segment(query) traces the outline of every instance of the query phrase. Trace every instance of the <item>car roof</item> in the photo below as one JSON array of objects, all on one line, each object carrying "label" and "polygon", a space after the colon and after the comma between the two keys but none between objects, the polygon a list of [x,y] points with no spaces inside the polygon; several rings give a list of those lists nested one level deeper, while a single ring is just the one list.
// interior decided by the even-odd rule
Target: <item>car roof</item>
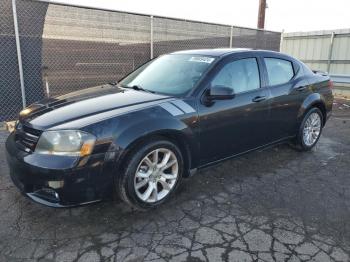
[{"label": "car roof", "polygon": [[279,53],[274,51],[266,50],[258,50],[247,48],[217,48],[213,49],[201,49],[187,50],[177,51],[170,54],[180,54],[199,55],[205,55],[218,57],[227,55],[235,53],[251,52],[268,53],[275,53],[273,54]]}]

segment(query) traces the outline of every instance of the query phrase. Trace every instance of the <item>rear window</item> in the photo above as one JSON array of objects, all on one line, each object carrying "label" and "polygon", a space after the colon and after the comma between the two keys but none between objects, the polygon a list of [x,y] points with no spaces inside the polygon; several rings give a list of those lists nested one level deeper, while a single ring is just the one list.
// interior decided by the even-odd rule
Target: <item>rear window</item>
[{"label": "rear window", "polygon": [[276,58],[264,58],[267,69],[268,76],[270,85],[278,85],[283,84],[288,82],[293,78],[294,74],[293,66],[291,62],[290,61]]}]

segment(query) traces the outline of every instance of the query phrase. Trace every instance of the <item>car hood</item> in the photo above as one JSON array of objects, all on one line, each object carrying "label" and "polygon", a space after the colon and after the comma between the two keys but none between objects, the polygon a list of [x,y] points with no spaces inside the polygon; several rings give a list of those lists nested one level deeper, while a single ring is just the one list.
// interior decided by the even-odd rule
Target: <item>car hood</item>
[{"label": "car hood", "polygon": [[43,130],[55,126],[89,116],[121,108],[138,105],[142,108],[142,104],[155,101],[161,101],[171,97],[163,95],[149,93],[142,91],[138,91],[131,89],[118,88],[118,87],[111,85],[103,85],[100,86],[89,88],[53,98],[43,100],[35,103],[28,107],[20,113],[20,121],[32,127]]}]

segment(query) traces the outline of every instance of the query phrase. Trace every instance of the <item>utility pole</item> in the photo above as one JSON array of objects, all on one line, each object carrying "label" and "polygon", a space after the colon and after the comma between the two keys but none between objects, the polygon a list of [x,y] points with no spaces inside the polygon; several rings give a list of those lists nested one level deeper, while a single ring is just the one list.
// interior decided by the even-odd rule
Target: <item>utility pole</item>
[{"label": "utility pole", "polygon": [[265,21],[265,11],[267,7],[266,4],[266,0],[259,0],[259,6],[258,19],[258,23],[257,25],[258,29],[264,29]]}]

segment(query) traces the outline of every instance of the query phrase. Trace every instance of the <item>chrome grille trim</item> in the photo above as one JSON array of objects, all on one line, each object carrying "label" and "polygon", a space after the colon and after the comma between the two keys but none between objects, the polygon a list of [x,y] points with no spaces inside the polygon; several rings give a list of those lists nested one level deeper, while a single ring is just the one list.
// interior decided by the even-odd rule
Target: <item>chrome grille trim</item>
[{"label": "chrome grille trim", "polygon": [[43,131],[39,130],[23,125],[18,125],[18,127],[15,132],[15,141],[21,150],[23,150],[27,152],[33,152],[37,143],[42,132]]}]

